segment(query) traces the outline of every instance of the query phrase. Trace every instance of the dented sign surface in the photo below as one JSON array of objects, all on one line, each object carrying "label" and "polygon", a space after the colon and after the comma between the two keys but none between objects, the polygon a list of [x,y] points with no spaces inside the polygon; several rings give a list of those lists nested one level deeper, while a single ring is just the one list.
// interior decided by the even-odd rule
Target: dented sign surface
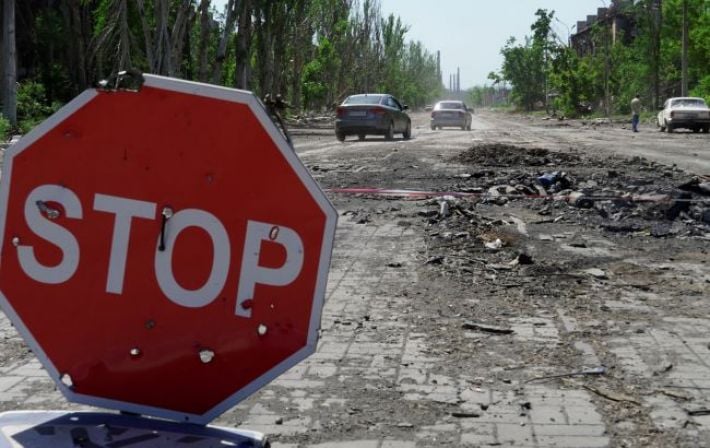
[{"label": "dented sign surface", "polygon": [[147,75],[139,92],[87,90],[6,152],[0,187],[0,299],[3,309],[25,338],[66,397],[75,402],[205,424],[315,351],[336,220],[335,211],[252,93]]}]

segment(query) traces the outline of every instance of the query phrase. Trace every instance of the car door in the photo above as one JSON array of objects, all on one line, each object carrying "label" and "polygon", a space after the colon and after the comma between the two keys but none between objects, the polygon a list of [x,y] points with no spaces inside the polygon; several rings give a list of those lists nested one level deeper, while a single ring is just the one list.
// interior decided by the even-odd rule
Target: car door
[{"label": "car door", "polygon": [[404,132],[407,125],[406,120],[406,116],[403,110],[403,107],[396,98],[391,96],[387,98],[389,99],[390,105],[393,109],[393,113],[395,117],[395,132]]}]

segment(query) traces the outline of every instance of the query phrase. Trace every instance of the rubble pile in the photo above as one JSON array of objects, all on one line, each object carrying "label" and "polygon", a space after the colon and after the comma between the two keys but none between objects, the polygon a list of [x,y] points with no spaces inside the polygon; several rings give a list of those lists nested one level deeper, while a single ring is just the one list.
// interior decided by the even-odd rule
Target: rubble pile
[{"label": "rubble pile", "polygon": [[552,152],[545,149],[528,149],[507,145],[494,144],[474,147],[454,159],[462,165],[481,167],[501,167],[505,169],[480,169],[454,176],[457,182],[449,186],[448,191],[480,193],[480,202],[504,206],[510,201],[526,201],[526,207],[536,210],[539,215],[581,224],[594,225],[613,232],[637,232],[650,231],[653,236],[683,235],[688,236],[707,234],[710,230],[710,182],[697,177],[691,179],[682,171],[637,157],[626,159],[618,157],[581,157],[575,153]]},{"label": "rubble pile", "polygon": [[300,128],[323,129],[333,129],[335,120],[335,115],[331,112],[327,112],[329,113],[313,114],[315,113],[291,116],[287,117],[285,121],[289,128]]},{"label": "rubble pile", "polygon": [[[586,241],[576,235],[598,231],[610,238],[637,238],[640,245],[647,244],[644,239],[667,238],[710,238],[710,181],[697,177],[690,177],[683,171],[640,159],[581,157],[573,153],[557,153],[542,149],[529,150],[505,145],[472,148],[455,159],[459,164],[478,169],[452,176],[455,182],[446,186],[445,191],[479,193],[463,197],[443,196],[424,203],[417,214],[427,222],[427,245],[423,263],[439,271],[463,278],[479,278],[479,282],[493,281],[500,284],[519,288],[521,279],[535,278],[522,290],[529,296],[546,296],[562,294],[566,287],[552,291],[537,280],[579,275],[601,279],[606,275],[589,260],[575,259],[572,252],[569,257],[539,258],[532,244],[568,238],[565,244],[572,249],[587,250]],[[574,228],[574,237],[564,234]]]}]

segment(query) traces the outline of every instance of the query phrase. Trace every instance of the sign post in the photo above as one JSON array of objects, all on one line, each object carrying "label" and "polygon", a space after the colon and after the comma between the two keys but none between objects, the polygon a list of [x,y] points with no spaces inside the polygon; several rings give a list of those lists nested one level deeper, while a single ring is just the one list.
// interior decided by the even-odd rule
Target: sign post
[{"label": "sign post", "polygon": [[73,402],[205,425],[315,351],[337,217],[337,213],[268,116],[259,100],[248,92],[144,74],[144,83],[138,91],[86,91],[6,151],[0,186],[0,304],[66,398]]}]

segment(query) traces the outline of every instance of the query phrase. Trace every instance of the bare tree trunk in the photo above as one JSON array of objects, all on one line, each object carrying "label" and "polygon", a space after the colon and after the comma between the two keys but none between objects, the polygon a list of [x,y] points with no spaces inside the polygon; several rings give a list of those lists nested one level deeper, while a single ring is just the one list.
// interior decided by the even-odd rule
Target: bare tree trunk
[{"label": "bare tree trunk", "polygon": [[307,28],[305,13],[306,9],[305,0],[299,0],[295,8],[295,22],[293,28],[293,60],[291,84],[291,100],[294,110],[300,111],[302,107],[302,99],[301,80],[305,56],[305,48],[309,48],[311,44],[310,39],[311,35],[303,31]]},{"label": "bare tree trunk", "polygon": [[198,55],[198,81],[207,82],[208,78],[208,53],[208,46],[211,29],[211,18],[209,12],[210,4],[210,0],[201,0],[199,9],[200,15],[200,35]]},{"label": "bare tree trunk", "polygon": [[689,81],[688,70],[688,61],[689,39],[689,28],[688,5],[688,0],[683,0],[682,7],[683,24],[682,25],[682,67],[681,69],[682,75],[681,96],[687,96],[688,94]]},{"label": "bare tree trunk", "polygon": [[189,23],[196,17],[192,8],[192,0],[183,0],[179,7],[174,24],[169,36],[169,40],[170,50],[169,54],[170,60],[170,69],[168,72],[169,76],[175,76],[179,74],[181,68],[186,29],[189,28]]},{"label": "bare tree trunk", "polygon": [[251,45],[252,31],[252,13],[251,0],[242,0],[239,15],[239,19],[238,32],[236,38],[236,81],[235,86],[240,89],[249,89],[250,85],[249,60],[249,49]]},{"label": "bare tree trunk", "polygon": [[2,88],[3,116],[15,127],[17,123],[17,86],[16,88],[17,74],[16,45],[15,26],[15,0],[3,0],[2,58],[3,67]]},{"label": "bare tree trunk", "polygon": [[128,19],[128,11],[127,0],[119,0],[120,41],[119,42],[119,57],[118,70],[120,71],[132,68],[130,52],[130,43]]},{"label": "bare tree trunk", "polygon": [[88,79],[86,59],[86,48],[87,48],[82,18],[82,6],[77,2],[68,0],[64,2],[62,9],[64,13],[67,28],[75,38],[70,40],[69,47],[69,61],[70,76],[72,80],[73,93],[76,94],[88,87]]},{"label": "bare tree trunk", "polygon": [[216,57],[213,74],[213,82],[216,84],[221,84],[222,80],[222,69],[223,63],[226,57],[228,40],[233,31],[237,15],[237,11],[240,6],[244,7],[248,0],[242,0],[241,2],[237,0],[229,0],[226,9],[226,15],[225,26],[217,48]]},{"label": "bare tree trunk", "polygon": [[155,0],[155,17],[157,38],[156,39],[156,49],[155,53],[156,61],[156,73],[165,75],[172,72],[171,62],[172,58],[170,53],[171,46],[168,28],[169,15],[168,0]]},{"label": "bare tree trunk", "polygon": [[257,57],[259,69],[258,75],[259,85],[259,92],[261,96],[271,92],[273,85],[273,52],[272,29],[273,3],[268,0],[261,0],[256,16],[256,25],[255,29],[257,40]]},{"label": "bare tree trunk", "polygon": [[154,55],[154,43],[152,31],[148,23],[145,9],[144,0],[135,0],[138,7],[144,39],[145,50],[146,54],[146,59],[148,63],[149,69],[152,72],[157,72],[157,66]]}]

